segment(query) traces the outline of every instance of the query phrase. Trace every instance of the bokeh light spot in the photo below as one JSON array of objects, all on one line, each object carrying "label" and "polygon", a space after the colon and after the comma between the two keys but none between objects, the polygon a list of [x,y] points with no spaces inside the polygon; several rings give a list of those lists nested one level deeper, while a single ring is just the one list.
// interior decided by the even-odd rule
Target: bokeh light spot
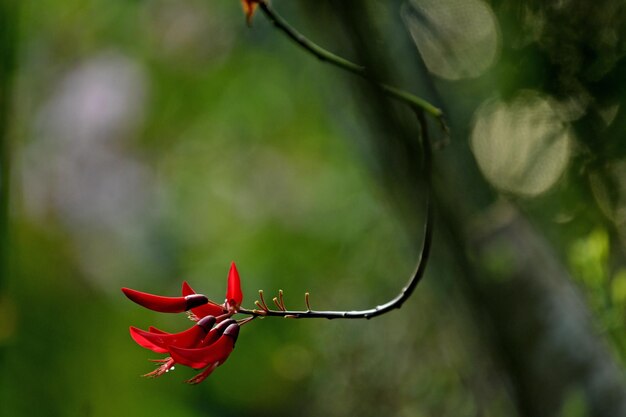
[{"label": "bokeh light spot", "polygon": [[494,63],[498,56],[500,41],[500,33],[496,18],[489,5],[480,0],[412,0],[404,7],[402,15],[406,25],[429,71],[442,78],[453,80],[478,77]]},{"label": "bokeh light spot", "polygon": [[524,92],[509,104],[495,100],[484,103],[477,111],[474,117],[474,124],[471,136],[471,147],[480,169],[487,180],[500,190],[524,196],[536,196],[549,190],[563,174],[569,160],[571,151],[571,132],[563,114],[550,100],[535,93]]}]

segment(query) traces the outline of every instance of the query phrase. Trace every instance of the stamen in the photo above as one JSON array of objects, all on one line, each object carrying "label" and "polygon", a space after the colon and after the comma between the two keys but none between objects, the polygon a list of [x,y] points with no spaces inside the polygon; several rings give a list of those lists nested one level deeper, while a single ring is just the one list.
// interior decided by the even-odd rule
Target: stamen
[{"label": "stamen", "polygon": [[273,299],[272,299],[274,303],[277,307],[279,310],[284,311],[280,303],[279,302],[277,297],[273,297]]},{"label": "stamen", "polygon": [[152,360],[158,363],[162,363],[158,368],[153,371],[146,374],[142,375],[143,377],[154,378],[158,377],[168,372],[171,368],[172,370],[175,363],[174,359],[170,357],[162,360]]},{"label": "stamen", "polygon": [[263,290],[259,290],[259,292],[260,302],[262,303],[262,307],[260,307],[266,311],[269,311],[269,309],[264,299],[264,295]]},{"label": "stamen", "polygon": [[280,304],[282,307],[282,311],[286,311],[286,309],[284,301],[284,294],[282,289],[279,289],[279,300]]}]

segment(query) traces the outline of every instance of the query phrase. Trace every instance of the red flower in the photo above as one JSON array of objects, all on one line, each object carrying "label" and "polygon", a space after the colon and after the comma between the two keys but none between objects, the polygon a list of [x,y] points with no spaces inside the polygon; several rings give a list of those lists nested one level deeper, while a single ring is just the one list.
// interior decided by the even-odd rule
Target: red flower
[{"label": "red flower", "polygon": [[181,297],[167,297],[149,294],[126,288],[121,289],[129,299],[151,310],[170,313],[188,311],[191,319],[198,323],[181,333],[168,333],[152,327],[146,331],[130,326],[130,337],[140,346],[158,353],[166,353],[170,355],[164,359],[153,360],[160,364],[158,368],[144,376],[157,377],[173,369],[176,362],[197,369],[207,368],[186,382],[196,384],[204,380],[220,365],[225,362],[232,351],[239,332],[239,324],[230,317],[238,311],[243,298],[239,276],[234,262],[229,270],[226,300],[222,306],[209,300],[206,296],[196,293],[187,282],[183,282]]}]

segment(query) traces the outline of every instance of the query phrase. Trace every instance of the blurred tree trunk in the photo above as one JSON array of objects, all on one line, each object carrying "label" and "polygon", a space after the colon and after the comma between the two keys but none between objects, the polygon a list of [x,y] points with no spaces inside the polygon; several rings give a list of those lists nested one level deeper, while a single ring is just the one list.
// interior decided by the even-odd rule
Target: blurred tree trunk
[{"label": "blurred tree trunk", "polygon": [[506,370],[512,380],[521,414],[529,416],[547,416],[560,415],[563,405],[570,401],[585,401],[588,416],[626,416],[626,393],[622,375],[604,341],[593,328],[587,308],[572,283],[572,278],[559,261],[552,248],[512,206],[503,203],[484,214],[478,227],[463,236],[458,236],[471,251],[473,262],[468,266],[474,270],[469,274],[468,285],[475,297],[474,304],[490,322],[494,336],[492,341],[499,352]]},{"label": "blurred tree trunk", "polygon": [[[6,287],[10,264],[9,251],[9,194],[11,166],[11,149],[9,137],[9,128],[12,105],[12,93],[13,79],[16,57],[17,27],[18,15],[17,10],[19,2],[14,0],[0,0],[0,320],[3,320],[3,309],[6,313],[8,301],[4,294]],[[4,370],[5,349],[2,342],[0,332],[0,365]],[[3,377],[0,381],[0,393],[4,392],[1,385],[8,379]]]},{"label": "blurred tree trunk", "polygon": [[[439,210],[439,227],[462,272],[457,284],[464,287],[468,302],[474,308],[476,329],[480,332],[487,351],[493,353],[501,372],[510,383],[510,391],[520,416],[559,416],[570,402],[578,402],[577,408],[587,411],[586,415],[613,417],[626,415],[626,390],[622,371],[609,351],[605,341],[592,326],[588,309],[573,285],[571,277],[554,251],[538,231],[533,228],[516,209],[508,204],[493,210],[476,196],[491,194],[484,180],[480,189],[469,188],[469,182],[450,153],[469,152],[465,139],[460,134],[451,141],[456,150],[445,149],[438,154],[434,163],[438,174],[435,181],[435,192]],[[419,170],[411,169],[419,159],[413,153],[419,132],[417,125],[408,123],[404,111],[364,83],[358,83],[358,103],[371,129],[371,159],[377,159],[379,176],[407,219],[407,230],[419,241],[420,231],[419,222],[423,196],[419,187]],[[345,36],[336,45],[352,45],[352,51],[358,61],[366,65],[378,79],[390,80],[399,79],[404,65],[414,66],[415,56],[398,61],[379,42],[375,29],[378,16],[370,15],[360,1],[327,1],[328,18],[337,17],[336,27],[342,27],[333,36]],[[469,225],[479,218],[482,226],[470,229]],[[429,86],[426,75],[420,86]]]},{"label": "blurred tree trunk", "polygon": [[17,12],[18,2],[11,0],[0,0],[0,290],[2,289],[5,277],[8,272],[9,207],[10,167],[10,157],[11,149],[9,139],[9,125],[11,109],[12,87],[12,82],[15,64],[15,60],[17,36],[17,26],[18,16]]}]

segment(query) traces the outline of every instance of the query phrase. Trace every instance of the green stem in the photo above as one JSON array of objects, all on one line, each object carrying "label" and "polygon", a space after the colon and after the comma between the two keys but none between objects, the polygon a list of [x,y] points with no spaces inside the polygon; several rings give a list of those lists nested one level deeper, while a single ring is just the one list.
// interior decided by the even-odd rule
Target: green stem
[{"label": "green stem", "polygon": [[[308,39],[294,28],[283,18],[274,11],[265,0],[260,0],[258,4],[261,9],[269,20],[280,30],[299,46],[322,61],[343,69],[366,79],[371,80],[370,75],[365,67],[354,63],[343,58],[325,49]],[[414,108],[419,108],[442,122],[443,114],[442,110],[433,105],[427,101],[413,94],[401,89],[382,83],[373,81],[388,96],[403,102]]]}]

